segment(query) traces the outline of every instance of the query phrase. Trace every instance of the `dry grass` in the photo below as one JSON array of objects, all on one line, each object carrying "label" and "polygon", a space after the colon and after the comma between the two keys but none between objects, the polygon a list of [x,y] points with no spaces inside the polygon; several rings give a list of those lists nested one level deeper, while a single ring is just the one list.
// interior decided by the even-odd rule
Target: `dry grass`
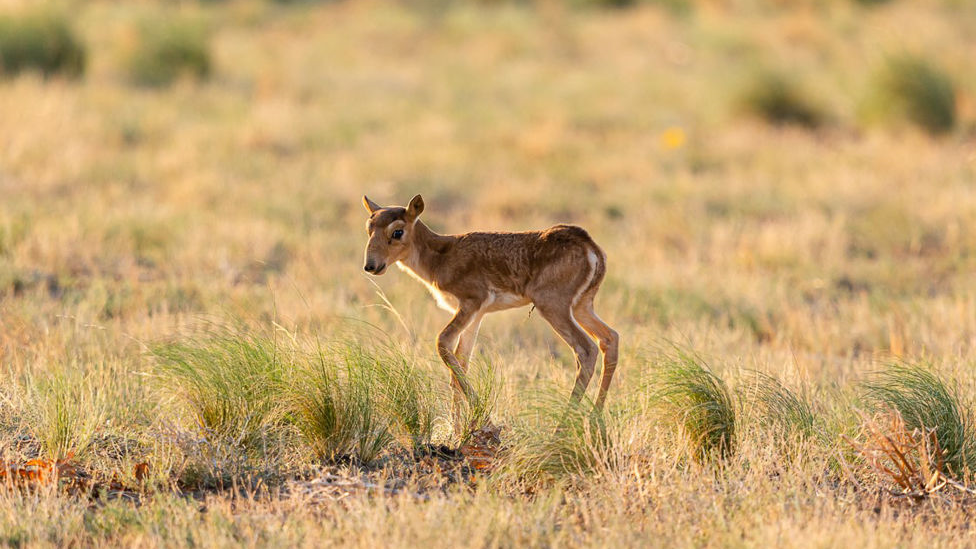
[{"label": "dry grass", "polygon": [[[972,546],[972,497],[945,487],[908,506],[885,489],[899,486],[841,441],[845,433],[870,451],[890,449],[857,436],[865,394],[857,390],[883,362],[928,363],[964,418],[972,393],[976,312],[972,275],[976,253],[976,161],[972,155],[976,73],[970,70],[976,13],[938,0],[860,6],[853,2],[806,2],[795,10],[765,2],[648,2],[620,9],[578,8],[558,3],[237,2],[73,3],[70,25],[88,52],[80,79],[46,78],[29,69],[0,82],[0,461],[13,466],[66,456],[106,489],[71,495],[51,484],[0,490],[0,544],[23,546],[636,546]],[[370,282],[361,271],[364,192],[386,204],[424,193],[427,223],[440,231],[531,229],[563,221],[582,224],[607,251],[610,266],[596,309],[622,336],[621,361],[604,416],[560,408],[543,395],[567,396],[575,375],[571,353],[538,317],[524,309],[487,317],[476,353],[485,397],[468,415],[501,427],[499,444],[451,430],[449,379],[432,346],[446,319],[422,288],[396,271]],[[304,397],[346,393],[313,392],[334,385],[290,373],[314,364],[318,342],[339,342],[353,322],[370,335],[338,350],[382,357],[365,382],[384,396],[358,399],[383,444],[319,450],[275,388],[309,388]],[[933,62],[953,81],[954,129],[936,138],[911,126],[863,125],[861,108],[889,54],[904,51]],[[129,62],[145,21],[197,22],[208,31],[209,75],[150,89],[131,83]],[[741,117],[738,91],[755,67],[787,67],[803,97],[830,115],[817,132]],[[910,458],[909,479],[931,478],[950,440],[925,434],[949,426],[942,413],[914,416],[899,408],[904,428],[878,420],[877,429]],[[675,434],[696,432],[685,421],[704,403],[722,402],[722,412],[693,425],[732,425],[698,464]],[[662,359],[639,351],[675,341],[711,365],[662,378]],[[246,329],[215,340],[186,337],[202,318],[244,318]],[[166,378],[151,350],[168,342],[184,362]],[[642,381],[683,388],[663,410]],[[814,435],[789,437],[787,460],[775,432],[811,429]],[[276,323],[283,338],[246,336]],[[752,395],[756,370],[775,378]],[[137,483],[135,465],[150,463],[149,477]],[[946,460],[943,476],[969,482]],[[18,15],[28,3],[15,0],[2,8]],[[345,372],[345,353],[328,363]],[[922,390],[942,402],[936,383]]]},{"label": "dry grass", "polygon": [[847,440],[861,456],[870,470],[876,475],[893,481],[897,487],[891,490],[893,495],[918,500],[926,499],[945,490],[955,489],[969,495],[976,493],[956,480],[946,461],[946,452],[941,445],[935,428],[910,428],[898,412],[891,410],[872,417],[865,415],[858,438]]}]

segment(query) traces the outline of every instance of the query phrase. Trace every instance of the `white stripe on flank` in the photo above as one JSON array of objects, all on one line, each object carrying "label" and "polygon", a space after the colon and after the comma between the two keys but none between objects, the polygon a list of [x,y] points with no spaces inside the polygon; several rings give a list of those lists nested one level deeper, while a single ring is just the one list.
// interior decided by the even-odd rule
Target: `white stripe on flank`
[{"label": "white stripe on flank", "polygon": [[599,259],[596,253],[592,250],[587,250],[587,259],[590,266],[590,271],[586,280],[578,289],[572,301],[572,306],[575,307],[583,293],[589,286],[593,280],[596,274],[598,262]]}]

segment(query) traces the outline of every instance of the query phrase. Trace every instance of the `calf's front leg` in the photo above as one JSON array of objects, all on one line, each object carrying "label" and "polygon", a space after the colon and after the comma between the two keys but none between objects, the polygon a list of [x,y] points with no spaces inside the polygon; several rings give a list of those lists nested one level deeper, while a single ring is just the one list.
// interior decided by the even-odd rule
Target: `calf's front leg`
[{"label": "calf's front leg", "polygon": [[483,314],[475,314],[467,327],[460,333],[455,353],[461,366],[462,372],[467,373],[472,357],[474,345],[477,338],[483,316]]},{"label": "calf's front leg", "polygon": [[453,349],[458,346],[460,351],[466,351],[458,345],[462,333],[474,322],[476,318],[480,320],[479,309],[476,305],[468,303],[462,303],[452,319],[437,337],[437,348],[440,357],[451,372],[452,383],[455,393],[455,402],[462,396],[470,402],[475,398],[475,394],[466,377],[466,356],[463,364]]}]

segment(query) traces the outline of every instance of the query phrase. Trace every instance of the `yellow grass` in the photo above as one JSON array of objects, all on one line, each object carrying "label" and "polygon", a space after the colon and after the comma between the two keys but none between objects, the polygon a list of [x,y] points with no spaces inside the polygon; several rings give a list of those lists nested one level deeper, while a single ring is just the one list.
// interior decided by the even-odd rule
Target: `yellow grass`
[{"label": "yellow grass", "polygon": [[[533,5],[352,2],[275,3],[245,0],[202,4],[77,2],[70,16],[91,55],[82,80],[46,79],[30,72],[0,82],[0,462],[37,456],[38,391],[52,380],[82,380],[76,402],[97,402],[97,425],[79,419],[80,465],[131,484],[134,463],[150,461],[153,492],[137,505],[125,500],[73,498],[43,486],[34,494],[0,488],[0,545],[469,547],[684,546],[813,547],[972,546],[971,501],[905,503],[887,498],[883,477],[851,482],[838,460],[841,436],[857,407],[855,384],[892,356],[926,360],[973,396],[976,325],[976,72],[972,71],[976,14],[965,2],[894,1],[867,8],[852,2],[703,2],[687,14],[645,4],[626,10],[575,9],[554,1]],[[149,347],[206,321],[236,319],[324,341],[353,328],[398,345],[417,367],[436,372],[446,399],[448,378],[433,349],[434,336],[448,319],[418,284],[394,270],[372,283],[362,271],[365,214],[359,202],[363,192],[384,205],[424,194],[426,223],[440,232],[532,229],[566,221],[584,226],[609,254],[609,271],[596,309],[622,336],[622,354],[607,408],[611,459],[590,471],[529,480],[502,466],[498,474],[438,472],[394,449],[373,468],[322,465],[306,447],[279,448],[229,480],[237,487],[215,490],[188,483],[188,470],[205,466],[192,418],[160,385]],[[758,424],[737,426],[736,454],[719,464],[698,464],[639,388],[671,342],[692,350],[735,390],[756,369],[810,393],[833,436],[799,441],[787,460]],[[514,425],[555,385],[568,394],[575,375],[570,351],[537,315],[525,309],[488,316],[476,351],[496,376],[495,424]],[[858,117],[873,68],[901,51],[935,60],[956,81],[959,124],[940,139],[904,126],[864,126]],[[210,29],[212,74],[155,90],[131,85],[126,72],[141,24],[155,17],[199,21]],[[758,66],[793,72],[831,116],[816,130],[768,126],[740,112],[736,95]],[[310,482],[328,473],[356,480],[347,490]],[[444,416],[434,430],[437,441],[451,442]]]}]

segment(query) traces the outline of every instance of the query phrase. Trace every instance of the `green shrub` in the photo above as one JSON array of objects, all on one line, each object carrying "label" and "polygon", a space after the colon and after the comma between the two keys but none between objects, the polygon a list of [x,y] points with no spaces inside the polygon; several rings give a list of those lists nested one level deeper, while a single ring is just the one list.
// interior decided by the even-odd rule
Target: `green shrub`
[{"label": "green shrub", "polygon": [[953,474],[958,475],[976,469],[976,435],[972,410],[962,402],[956,389],[950,386],[930,370],[911,364],[893,364],[875,374],[862,385],[865,399],[879,411],[890,409],[898,412],[909,429],[934,429],[940,447],[945,453],[945,462]]},{"label": "green shrub", "polygon": [[817,106],[796,81],[781,73],[773,71],[763,71],[755,74],[740,93],[739,102],[741,109],[745,112],[773,124],[792,124],[810,128],[814,128],[824,123],[826,117],[821,107]]},{"label": "green shrub", "polygon": [[688,352],[677,348],[661,357],[661,363],[650,374],[654,377],[648,382],[652,403],[667,420],[679,426],[689,445],[693,457],[700,462],[731,456],[735,450],[737,422],[736,413],[732,396],[724,381],[713,373],[700,358]]},{"label": "green shrub", "polygon": [[186,21],[168,21],[144,24],[140,27],[138,44],[129,61],[129,73],[132,81],[139,85],[154,87],[168,85],[182,77],[190,77],[202,80],[208,78],[211,72],[211,60],[207,32],[197,23]]},{"label": "green shrub", "polygon": [[881,69],[875,74],[872,92],[865,107],[869,116],[885,121],[906,121],[916,125],[932,134],[943,134],[952,130],[956,123],[957,118],[954,85],[949,75],[935,65],[923,58],[909,55],[902,55],[889,58]]},{"label": "green shrub", "polygon": [[86,48],[72,30],[65,16],[47,12],[36,12],[23,15],[12,15],[0,16],[0,74],[11,76],[26,70],[36,70],[47,76],[62,74],[69,77],[78,77],[84,73],[86,58]]}]

